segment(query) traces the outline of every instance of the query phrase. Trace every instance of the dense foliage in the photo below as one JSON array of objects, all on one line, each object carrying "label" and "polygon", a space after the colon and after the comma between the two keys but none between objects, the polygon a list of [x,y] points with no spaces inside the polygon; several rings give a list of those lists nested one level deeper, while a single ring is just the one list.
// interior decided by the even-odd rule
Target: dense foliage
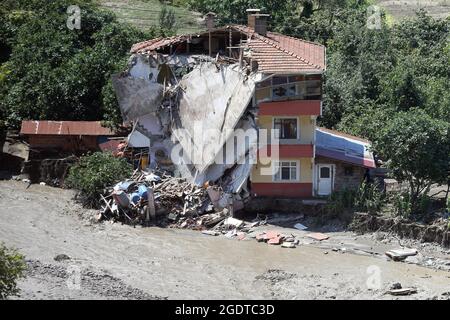
[{"label": "dense foliage", "polygon": [[95,153],[81,157],[79,163],[70,168],[69,174],[65,182],[67,186],[74,188],[80,191],[81,199],[85,205],[94,206],[98,203],[98,196],[103,193],[104,188],[113,185],[113,184],[130,177],[132,172],[132,166],[123,158],[116,158],[111,153],[103,152],[95,152]]},{"label": "dense foliage", "polygon": [[[246,23],[246,8],[261,8],[263,12],[270,13],[270,29],[289,35],[322,43],[327,46],[327,68],[324,92],[324,115],[321,120],[322,125],[339,129],[373,139],[380,126],[395,113],[417,107],[424,110],[433,117],[450,122],[450,67],[449,20],[436,20],[428,16],[423,12],[418,12],[416,17],[393,24],[389,24],[385,13],[379,8],[371,7],[371,1],[361,0],[299,0],[276,1],[272,0],[237,0],[222,2],[214,0],[187,1],[192,8],[205,13],[211,11],[216,12],[221,23]],[[376,14],[378,25],[369,25],[370,18]]]},{"label": "dense foliage", "polygon": [[415,109],[408,112],[401,112],[394,116],[377,134],[377,138],[374,143],[374,148],[377,153],[385,159],[388,159],[387,166],[397,180],[407,182],[409,186],[409,195],[411,199],[412,212],[417,212],[419,196],[429,189],[433,182],[441,183],[443,184],[447,182],[447,169],[449,164],[450,144],[450,123],[440,120],[434,119],[422,110]]},{"label": "dense foliage", "polygon": [[[92,120],[105,120],[110,124],[117,124],[121,120],[116,99],[114,95],[110,81],[111,74],[124,69],[130,48],[133,43],[151,38],[152,34],[146,34],[128,25],[118,22],[113,13],[99,9],[95,3],[88,0],[5,0],[0,5],[0,114],[3,124],[9,127],[18,128],[22,119]],[[72,4],[80,7],[80,28],[68,28],[67,23],[73,15],[68,9]]]},{"label": "dense foliage", "polygon": [[24,257],[19,253],[15,249],[7,248],[4,244],[0,243],[0,300],[6,299],[7,297],[16,295],[19,293],[19,289],[17,287],[17,282],[20,278],[24,277],[24,273],[26,268]]}]

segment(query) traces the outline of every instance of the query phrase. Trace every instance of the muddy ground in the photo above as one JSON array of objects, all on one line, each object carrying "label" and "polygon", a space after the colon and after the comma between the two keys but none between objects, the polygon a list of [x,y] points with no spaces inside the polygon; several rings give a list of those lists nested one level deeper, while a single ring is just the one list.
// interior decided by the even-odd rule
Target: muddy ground
[{"label": "muddy ground", "polygon": [[[73,192],[39,185],[30,185],[15,181],[0,181],[0,240],[19,249],[27,258],[28,268],[27,277],[19,283],[22,292],[19,299],[312,299],[450,299],[450,250],[434,245],[401,240],[383,233],[359,235],[342,230],[341,225],[332,223],[321,227],[311,227],[312,231],[325,231],[331,238],[320,243],[305,236],[310,232],[291,228],[297,215],[274,215],[269,225],[259,226],[259,230],[270,229],[296,235],[302,242],[297,248],[289,249],[257,242],[253,239],[239,241],[222,236],[212,237],[196,231],[172,229],[132,227],[118,223],[93,223],[91,219],[95,212],[82,209],[72,201]],[[386,249],[399,248],[400,245],[417,248],[420,253],[404,262],[392,262],[383,255]],[[419,291],[415,294],[403,297],[391,296],[385,292],[394,282],[400,282],[403,287],[415,287]],[[298,220],[307,225],[313,223],[304,218]]]}]

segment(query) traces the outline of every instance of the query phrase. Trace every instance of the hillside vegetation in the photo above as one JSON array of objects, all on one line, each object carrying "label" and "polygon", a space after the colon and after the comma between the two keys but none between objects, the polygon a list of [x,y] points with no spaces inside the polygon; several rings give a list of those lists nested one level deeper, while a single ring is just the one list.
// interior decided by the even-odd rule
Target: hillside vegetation
[{"label": "hillside vegetation", "polygon": [[[160,2],[159,0],[98,0],[101,6],[114,12],[117,16],[119,21],[126,22],[131,24],[139,28],[146,30],[159,25],[159,17],[163,7],[165,4]],[[180,6],[167,5],[167,8],[171,10],[175,13],[176,21],[176,33],[181,34],[198,32],[202,27],[200,22],[202,15],[188,10],[187,8]]]},{"label": "hillside vegetation", "polygon": [[414,16],[417,10],[423,9],[431,16],[435,18],[447,18],[450,14],[450,0],[402,0],[398,1],[386,0],[376,0],[375,3],[386,9],[387,12],[395,18],[395,20],[400,20],[406,17]]}]

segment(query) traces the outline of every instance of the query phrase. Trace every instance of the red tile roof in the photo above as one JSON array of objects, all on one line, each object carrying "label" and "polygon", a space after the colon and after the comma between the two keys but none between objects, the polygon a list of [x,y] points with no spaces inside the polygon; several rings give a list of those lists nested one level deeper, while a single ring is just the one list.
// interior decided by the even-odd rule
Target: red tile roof
[{"label": "red tile roof", "polygon": [[30,120],[28,121],[22,121],[21,129],[20,133],[26,135],[83,135],[106,136],[112,136],[116,134],[109,129],[102,126],[100,121],[38,121]]},{"label": "red tile roof", "polygon": [[[268,32],[266,36],[259,35],[252,29],[246,26],[238,25],[233,25],[216,29],[213,31],[224,31],[230,29],[246,34],[250,40],[247,44],[251,52],[251,57],[258,62],[258,67],[260,72],[277,74],[284,73],[296,73],[321,72],[326,69],[325,54],[325,47],[319,44],[272,32]],[[164,47],[181,43],[193,37],[197,37],[206,33],[201,34],[175,36],[167,38],[158,38],[151,40],[138,43],[132,46],[131,53],[148,53],[153,52]]]},{"label": "red tile roof", "polygon": [[292,37],[287,36],[269,31],[265,37],[256,33],[251,28],[237,25],[233,27],[237,30],[247,34],[250,38],[249,47],[252,51],[252,57],[258,61],[260,71],[268,73],[288,73],[294,70],[302,72],[314,72],[326,70],[325,57],[325,47],[319,44]]},{"label": "red tile roof", "polygon": [[186,40],[190,37],[188,36],[171,36],[173,37],[163,38],[157,38],[150,40],[134,44],[131,49],[132,54],[133,53],[137,53],[137,52],[141,53],[145,51],[153,51],[157,49],[172,45]]}]

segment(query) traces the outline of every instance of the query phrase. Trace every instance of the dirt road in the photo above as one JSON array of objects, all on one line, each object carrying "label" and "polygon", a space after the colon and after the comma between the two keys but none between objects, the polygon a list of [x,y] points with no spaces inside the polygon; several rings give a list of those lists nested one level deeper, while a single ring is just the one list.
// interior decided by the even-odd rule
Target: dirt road
[{"label": "dirt road", "polygon": [[[0,181],[0,240],[19,249],[28,259],[29,270],[27,278],[20,282],[23,299],[242,299],[445,299],[450,291],[450,271],[438,270],[407,263],[389,261],[381,254],[374,254],[376,246],[369,238],[359,238],[352,234],[343,232],[329,233],[331,239],[319,244],[305,241],[294,250],[258,243],[254,240],[242,241],[204,235],[199,232],[184,230],[133,227],[110,223],[92,224],[87,220],[93,213],[73,204],[71,191],[36,185],[28,187],[26,183],[11,181]],[[393,282],[399,282],[405,287],[416,287],[419,293],[404,297],[393,297],[384,293]],[[441,250],[441,262],[449,262],[449,251]],[[331,246],[348,246],[348,251],[332,251]],[[54,257],[62,254],[70,257],[61,256],[56,262]],[[373,248],[371,252],[363,248]]]}]

